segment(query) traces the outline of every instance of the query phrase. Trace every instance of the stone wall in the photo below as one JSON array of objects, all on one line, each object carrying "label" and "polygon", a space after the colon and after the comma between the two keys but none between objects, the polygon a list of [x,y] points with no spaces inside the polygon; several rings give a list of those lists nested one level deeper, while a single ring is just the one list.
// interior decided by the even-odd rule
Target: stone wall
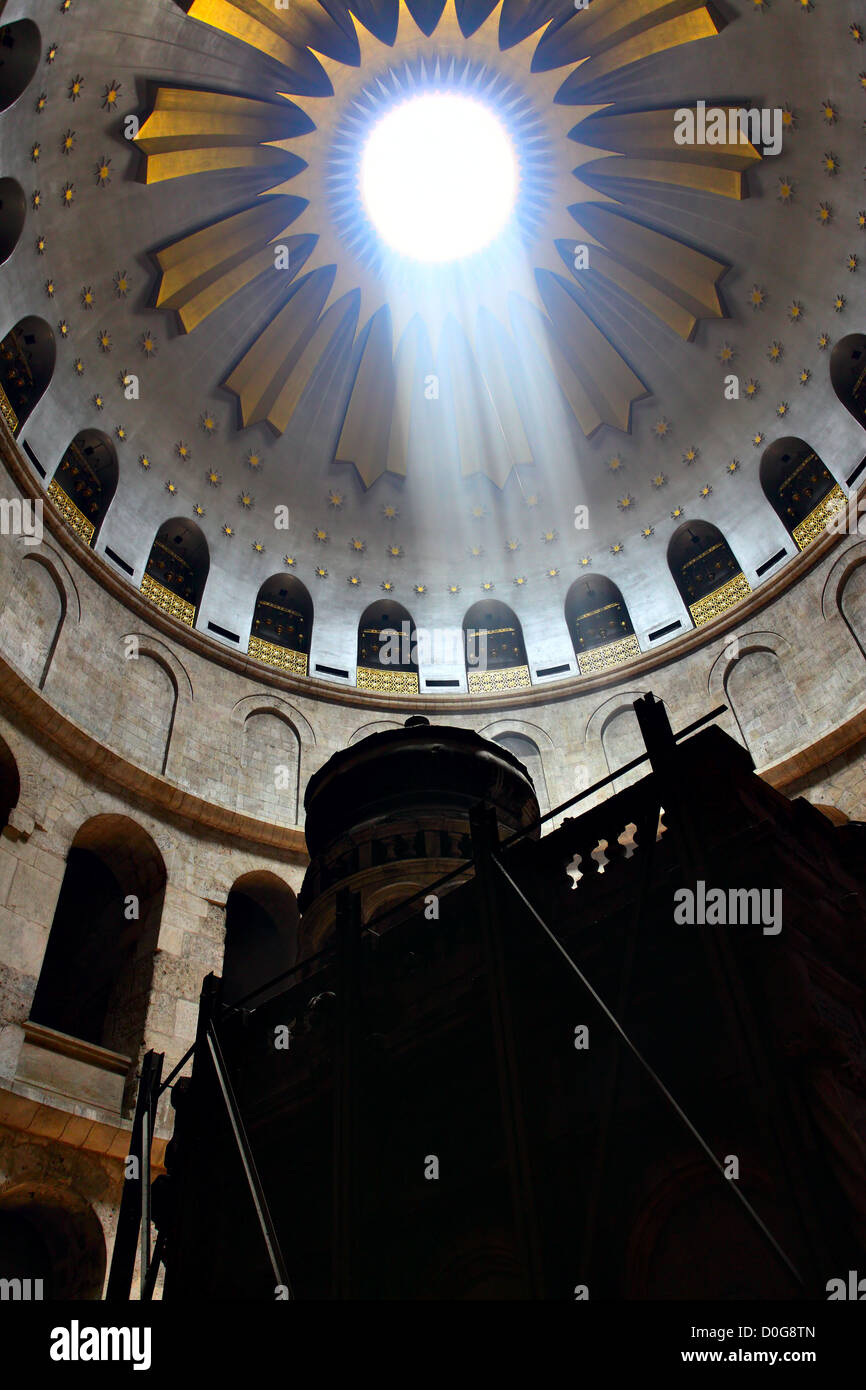
[{"label": "stone wall", "polygon": [[[479,731],[512,747],[534,745],[551,807],[592,784],[642,750],[630,703],[648,690],[665,701],[674,728],[681,728],[723,702],[722,727],[747,747],[768,781],[788,792],[866,820],[866,543],[856,536],[824,537],[802,561],[795,580],[759,606],[754,603],[654,658],[596,678],[537,687],[517,703],[498,698],[368,699],[326,683],[287,678],[249,661],[229,660],[197,637],[137,604],[129,606],[98,577],[100,564],[54,521],[37,547],[11,535],[0,538],[0,733],[20,777],[20,794],[0,839],[0,1202],[24,1180],[73,1192],[97,1214],[109,1251],[138,1063],[148,1047],[164,1053],[168,1071],[193,1041],[203,975],[222,968],[226,901],[233,884],[245,874],[265,870],[297,892],[304,872],[303,793],[308,779],[335,751],[414,712]],[[164,867],[165,890],[155,947],[147,962],[144,1024],[121,1101],[108,1105],[68,1081],[76,1060],[42,1051],[42,1082],[33,1080],[34,1041],[26,1030],[70,848],[99,817],[115,829],[131,822]],[[166,1097],[160,1111],[158,1158],[170,1125]]]}]

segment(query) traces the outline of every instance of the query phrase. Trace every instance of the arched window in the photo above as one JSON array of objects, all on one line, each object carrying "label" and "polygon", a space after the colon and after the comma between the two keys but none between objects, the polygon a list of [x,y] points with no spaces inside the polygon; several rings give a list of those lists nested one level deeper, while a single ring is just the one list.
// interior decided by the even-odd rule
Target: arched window
[{"label": "arched window", "polygon": [[41,49],[41,43],[39,31],[35,23],[27,18],[0,27],[0,112],[8,109],[26,89],[38,66]]},{"label": "arched window", "polygon": [[2,178],[0,182],[0,264],[4,263],[11,255],[19,241],[26,217],[26,201],[24,192],[20,184],[14,178]]},{"label": "arched window", "polygon": [[53,375],[56,353],[54,332],[42,318],[31,316],[21,320],[13,327],[0,344],[0,411],[13,434],[17,435],[47,388]]},{"label": "arched window", "polygon": [[862,427],[866,428],[866,335],[860,333],[846,336],[837,343],[831,355],[830,366],[831,383],[837,396]]},{"label": "arched window", "polygon": [[113,814],[95,816],[78,830],[70,850],[31,1011],[31,1020],[53,1030],[116,1052],[136,1061],[141,1048],[166,881],[164,861],[151,837],[130,818]]},{"label": "arched window", "polygon": [[845,505],[845,495],[816,452],[804,441],[796,437],[786,437],[776,441],[765,450],[760,465],[760,481],[765,495],[801,550],[823,533],[830,517]]},{"label": "arched window", "polygon": [[610,668],[639,655],[640,651],[629,614],[618,587],[605,576],[590,574],[574,581],[567,594],[565,604],[566,620],[581,674],[590,674]]},{"label": "arched window", "polygon": [[697,627],[712,620],[738,603],[752,591],[733,552],[719,529],[707,521],[690,521],[682,524],[673,535],[668,546],[668,564],[679,591]]},{"label": "arched window", "polygon": [[79,433],[67,448],[48,487],[48,495],[68,523],[87,544],[91,545],[96,537],[115,493],[118,480],[118,466],[116,452],[109,438],[98,430],[86,430]]},{"label": "arched window", "polygon": [[17,804],[20,794],[20,780],[17,766],[14,756],[4,740],[0,737],[0,832],[7,825],[12,811]]},{"label": "arched window", "polygon": [[152,546],[141,588],[141,592],[152,602],[185,624],[193,627],[209,570],[209,554],[206,540],[199,527],[193,522],[184,518],[174,518],[164,523],[159,529]]},{"label": "arched window", "polygon": [[257,597],[248,648],[249,654],[270,665],[301,675],[307,675],[313,616],[312,600],[305,586],[295,577],[278,574],[263,582]]},{"label": "arched window", "polygon": [[[223,996],[229,1005],[292,967],[297,960],[299,911],[295,894],[285,882],[271,871],[256,871],[243,876],[235,882],[227,898],[225,947],[223,969]],[[269,996],[265,991],[253,1001],[257,1006]],[[275,985],[273,994],[285,988],[285,980]]]},{"label": "arched window", "polygon": [[419,693],[416,629],[410,613],[400,604],[392,600],[385,600],[370,605],[361,616],[358,629],[356,684],[358,688],[399,693]]},{"label": "arched window", "polygon": [[526,688],[531,684],[521,626],[512,609],[499,601],[482,600],[470,608],[464,616],[463,625],[469,692],[475,693]]}]

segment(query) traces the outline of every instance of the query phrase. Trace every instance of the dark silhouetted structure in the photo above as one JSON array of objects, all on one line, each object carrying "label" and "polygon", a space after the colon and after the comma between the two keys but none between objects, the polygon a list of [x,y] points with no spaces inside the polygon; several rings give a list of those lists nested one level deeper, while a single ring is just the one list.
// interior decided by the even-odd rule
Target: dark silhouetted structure
[{"label": "dark silhouetted structure", "polygon": [[[275,988],[231,1000],[213,975],[205,981],[192,1081],[177,1098],[176,1132],[154,1200],[169,1299],[683,1299],[824,1298],[826,1281],[863,1260],[866,1207],[861,1137],[866,1130],[862,1032],[863,826],[835,826],[805,800],[789,801],[755,776],[749,755],[714,725],[675,737],[662,707],[649,695],[634,705],[648,750],[647,776],[540,837],[529,775],[509,752],[469,732],[410,720],[411,727],[375,735],[335,756],[309,783],[306,800],[311,863],[301,896],[300,958]],[[723,901],[729,923],[678,921],[678,906]]]}]

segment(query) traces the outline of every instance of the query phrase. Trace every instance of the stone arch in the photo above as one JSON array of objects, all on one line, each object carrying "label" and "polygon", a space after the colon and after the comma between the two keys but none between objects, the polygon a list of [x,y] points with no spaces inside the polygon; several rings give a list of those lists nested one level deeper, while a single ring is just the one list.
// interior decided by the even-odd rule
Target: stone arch
[{"label": "stone arch", "polygon": [[174,672],[162,653],[139,647],[136,659],[125,659],[117,707],[116,724],[122,732],[123,743],[132,760],[148,770],[165,776],[176,718],[179,695],[178,684]]},{"label": "stone arch", "polygon": [[748,595],[750,587],[730,546],[720,529],[706,520],[685,521],[673,534],[668,545],[667,557],[668,565],[682,599],[696,627],[711,621]]},{"label": "stone arch", "polygon": [[296,726],[285,709],[262,702],[245,712],[242,723],[236,798],[236,806],[239,811],[263,820],[295,825],[298,821],[301,760],[301,741]]},{"label": "stone arch", "polygon": [[758,767],[766,766],[789,754],[797,745],[796,731],[807,726],[795,689],[784,668],[784,659],[792,653],[790,643],[773,631],[738,633],[735,644],[729,643],[715,661],[710,676],[710,693],[724,697],[729,706],[743,743],[752,755]]},{"label": "stone arch", "polygon": [[18,321],[0,343],[0,408],[12,433],[18,435],[50,384],[54,371],[56,359],[56,344],[53,330],[45,320],[37,316],[28,316]]},{"label": "stone arch", "polygon": [[28,549],[22,556],[16,583],[12,587],[0,618],[0,644],[5,652],[14,652],[16,664],[30,682],[40,690],[44,687],[69,609],[68,590],[63,581],[62,570],[52,552],[43,549],[32,551]]},{"label": "stone arch", "polygon": [[71,845],[31,1011],[32,1021],[137,1061],[142,1046],[167,877],[164,858],[150,834],[127,815],[103,812],[92,816],[78,828]]},{"label": "stone arch", "polygon": [[[608,772],[613,773],[644,752],[645,746],[634,711],[629,706],[621,707],[609,713],[602,727],[601,739]],[[635,769],[614,780],[613,789],[618,791],[645,776],[649,765]]]},{"label": "stone arch", "polygon": [[536,744],[540,751],[547,753],[554,753],[556,746],[550,735],[540,726],[529,721],[509,717],[493,721],[478,730],[479,736],[495,741],[500,733],[512,732],[524,735]]},{"label": "stone arch", "polygon": [[866,658],[866,541],[858,541],[845,550],[829,571],[822,591],[821,606],[825,621],[837,616],[841,619],[860,653]]},{"label": "stone arch", "polygon": [[5,263],[16,248],[24,226],[27,211],[25,194],[19,182],[11,177],[0,178],[0,264]]},{"label": "stone arch", "polygon": [[41,1181],[27,1180],[7,1184],[0,1192],[0,1278],[42,1278],[44,1301],[97,1300],[102,1298],[107,1262],[105,1237],[99,1220],[89,1203],[68,1186],[59,1187]]},{"label": "stone arch", "polygon": [[[233,882],[226,901],[226,929],[222,978],[224,997],[229,1004],[272,980],[296,964],[298,952],[299,911],[295,892],[285,881],[271,870],[253,870],[242,875]],[[269,996],[265,991],[255,999],[258,1006]],[[286,986],[282,981],[274,987],[275,994]]]},{"label": "stone arch", "polygon": [[539,745],[532,736],[521,730],[509,721],[505,721],[503,727],[496,733],[487,733],[483,735],[513,754],[526,768],[532,780],[539,806],[540,814],[544,815],[551,808],[543,759]]},{"label": "stone arch", "polygon": [[374,734],[402,728],[404,723],[394,720],[376,720],[368,723],[353,732],[346,743],[347,748]]},{"label": "stone arch", "polygon": [[21,790],[20,776],[17,763],[13,753],[4,739],[0,736],[0,833],[8,825],[11,813],[18,804]]},{"label": "stone arch", "polygon": [[48,494],[63,517],[88,545],[94,543],[116,492],[119,476],[117,454],[112,440],[100,430],[86,429],[77,434],[64,451],[48,487]]},{"label": "stone arch", "polygon": [[66,611],[72,621],[78,623],[81,619],[82,613],[80,593],[74,576],[62,554],[51,545],[44,542],[39,546],[27,547],[24,553],[24,560],[35,560],[51,568],[56,584],[64,593]]},{"label": "stone arch", "polygon": [[293,726],[303,749],[309,750],[316,746],[316,736],[312,726],[305,716],[292,702],[281,696],[261,692],[243,697],[236,702],[231,711],[231,720],[233,728],[233,755],[237,758],[241,757],[243,728],[246,719],[250,713],[257,711],[271,711],[289,721]]},{"label": "stone arch", "polygon": [[[646,750],[632,702],[648,693],[644,690],[620,691],[609,697],[598,706],[588,720],[585,732],[585,743],[595,739],[600,742],[608,773],[613,773],[637,756],[643,755]],[[614,781],[611,785],[611,792],[617,792],[647,775],[650,769],[648,762]]]},{"label": "stone arch", "polygon": [[830,381],[837,397],[863,428],[866,428],[866,333],[853,333],[841,339],[833,349],[830,360]]},{"label": "stone arch", "polygon": [[161,662],[171,674],[178,692],[178,699],[188,702],[194,700],[194,691],[192,681],[187,668],[170,647],[149,632],[131,632],[120,638],[120,645],[136,642],[138,652]]},{"label": "stone arch", "polygon": [[840,588],[839,599],[839,610],[844,622],[854,637],[860,650],[866,654],[866,567],[861,563],[851,568]]},{"label": "stone arch", "polygon": [[[430,878],[405,877],[368,890],[362,890],[362,919],[364,923],[371,923],[378,917],[382,916],[388,909],[397,907],[425,887]],[[423,900],[415,904],[416,912],[424,907]]]},{"label": "stone arch", "polygon": [[817,453],[806,441],[794,436],[789,436],[774,441],[763,452],[759,473],[761,486],[765,496],[801,551],[822,533],[831,515],[845,505],[845,496],[838,483]]},{"label": "stone arch", "polygon": [[25,91],[37,69],[41,53],[41,36],[37,26],[31,19],[21,19],[0,27],[0,112],[7,110]]}]

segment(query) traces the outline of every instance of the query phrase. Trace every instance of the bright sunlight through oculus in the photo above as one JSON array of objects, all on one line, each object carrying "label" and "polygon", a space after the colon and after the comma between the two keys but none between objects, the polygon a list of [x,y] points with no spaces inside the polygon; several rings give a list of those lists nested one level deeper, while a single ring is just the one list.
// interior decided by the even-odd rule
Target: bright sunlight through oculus
[{"label": "bright sunlight through oculus", "polygon": [[361,189],[367,211],[381,238],[396,252],[419,261],[441,263],[469,256],[487,246],[502,231],[514,206],[517,189],[517,165],[511,142],[503,126],[484,104],[462,95],[435,93],[414,98],[391,110],[371,132],[361,160]]}]

